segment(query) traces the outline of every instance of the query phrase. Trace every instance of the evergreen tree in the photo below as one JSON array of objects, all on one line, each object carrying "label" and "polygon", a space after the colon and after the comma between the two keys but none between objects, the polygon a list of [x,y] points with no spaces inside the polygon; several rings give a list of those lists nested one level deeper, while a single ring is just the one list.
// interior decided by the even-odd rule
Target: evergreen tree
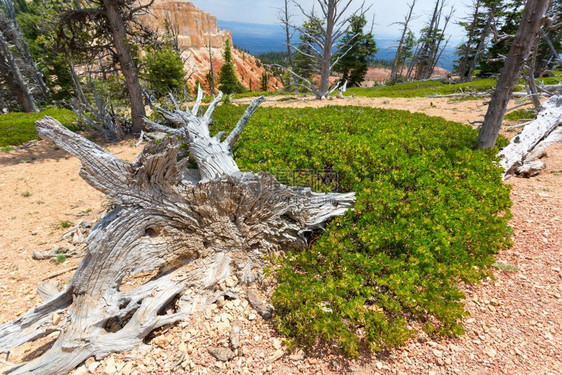
[{"label": "evergreen tree", "polygon": [[267,72],[263,72],[260,84],[260,87],[261,91],[267,92],[269,89],[269,80],[270,76]]},{"label": "evergreen tree", "polygon": [[237,77],[234,64],[232,57],[232,53],[230,43],[228,39],[225,44],[225,50],[223,56],[224,60],[224,64],[221,68],[219,75],[219,90],[226,94],[230,94],[245,91],[244,87],[242,86]]},{"label": "evergreen tree", "polygon": [[343,36],[339,44],[339,51],[335,56],[337,63],[334,67],[335,72],[342,74],[341,83],[348,81],[348,86],[353,87],[360,86],[368,70],[370,59],[377,53],[376,43],[371,33],[364,34],[364,28],[367,23],[365,15],[353,15],[349,21],[351,26],[349,31]]},{"label": "evergreen tree", "polygon": [[304,23],[302,27],[306,32],[299,35],[300,42],[296,50],[294,57],[294,72],[300,76],[307,79],[311,79],[314,74],[320,74],[320,68],[318,64],[318,60],[315,56],[317,52],[315,50],[313,46],[315,37],[320,38],[320,29],[318,25],[322,22],[319,18],[315,18]]},{"label": "evergreen tree", "polygon": [[148,82],[151,88],[157,96],[163,96],[169,93],[176,93],[181,91],[185,85],[185,72],[183,62],[179,53],[171,48],[162,48],[154,51],[148,54],[145,59],[146,67],[144,77]]},{"label": "evergreen tree", "polygon": [[482,60],[480,64],[480,76],[487,76],[493,74],[499,74],[504,65],[504,57],[508,55],[513,40],[511,36],[515,35],[521,23],[525,0],[498,0],[496,15],[496,27],[499,40],[490,47]]}]

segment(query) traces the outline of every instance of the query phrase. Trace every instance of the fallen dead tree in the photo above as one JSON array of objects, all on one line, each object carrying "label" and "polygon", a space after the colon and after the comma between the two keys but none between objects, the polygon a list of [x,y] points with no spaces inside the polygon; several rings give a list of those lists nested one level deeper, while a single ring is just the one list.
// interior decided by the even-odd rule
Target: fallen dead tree
[{"label": "fallen dead tree", "polygon": [[[36,128],[40,136],[53,142],[82,161],[81,177],[91,185],[106,194],[114,207],[94,228],[86,240],[87,252],[67,289],[15,320],[0,327],[0,351],[6,353],[23,344],[51,334],[58,334],[52,347],[40,357],[11,369],[9,374],[60,374],[68,372],[92,355],[99,359],[113,353],[142,347],[144,338],[155,329],[187,318],[190,314],[199,311],[226,292],[215,287],[222,280],[234,274],[241,282],[251,282],[259,276],[270,255],[289,248],[301,248],[307,246],[307,233],[321,227],[326,220],[344,213],[354,205],[355,194],[316,193],[307,188],[284,186],[268,173],[241,172],[233,157],[232,148],[255,110],[264,99],[254,101],[224,142],[222,132],[212,137],[208,128],[213,112],[221,97],[212,102],[204,115],[198,116],[201,94],[193,110],[161,111],[168,121],[177,126],[173,128],[149,122],[150,126],[175,136],[148,143],[135,162],[129,163],[121,160],[95,144],[61,126],[55,119],[47,117],[37,122]],[[150,280],[129,290],[120,290],[124,280],[145,272],[155,273]],[[189,149],[189,157],[178,158],[179,143],[186,143]],[[191,161],[196,163],[198,169],[187,169]],[[55,324],[52,318],[55,314],[60,317]]]},{"label": "fallen dead tree", "polygon": [[545,149],[550,145],[558,141],[562,140],[562,132],[560,126],[562,123],[562,95],[552,97],[542,104],[543,109],[538,115],[537,119],[527,124],[521,132],[513,138],[509,145],[502,150],[498,155],[501,158],[500,165],[505,169],[504,180],[514,175],[521,175],[527,177],[535,175],[546,166],[539,160],[544,154]]}]

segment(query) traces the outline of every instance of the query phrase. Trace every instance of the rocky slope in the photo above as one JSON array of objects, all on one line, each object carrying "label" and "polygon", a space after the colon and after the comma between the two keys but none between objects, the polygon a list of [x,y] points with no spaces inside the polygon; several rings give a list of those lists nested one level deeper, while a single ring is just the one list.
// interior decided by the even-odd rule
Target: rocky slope
[{"label": "rocky slope", "polygon": [[[215,83],[223,61],[224,44],[228,40],[232,44],[232,36],[229,31],[217,29],[217,18],[199,9],[193,4],[186,0],[155,0],[150,10],[152,14],[144,16],[143,23],[164,32],[167,24],[172,28],[177,36],[178,44],[185,62],[185,69],[187,73],[188,83],[193,86],[198,81],[206,83],[206,76],[210,70],[210,61],[213,60],[215,75]],[[239,79],[245,87],[258,91],[264,69],[256,58],[244,52],[234,49],[233,56]],[[270,90],[276,90],[282,86],[276,79],[270,78],[269,83]]]}]

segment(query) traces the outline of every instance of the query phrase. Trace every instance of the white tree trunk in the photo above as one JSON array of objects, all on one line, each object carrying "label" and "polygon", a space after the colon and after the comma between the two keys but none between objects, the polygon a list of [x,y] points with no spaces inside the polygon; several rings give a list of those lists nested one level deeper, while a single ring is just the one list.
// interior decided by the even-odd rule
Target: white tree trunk
[{"label": "white tree trunk", "polygon": [[525,126],[522,132],[514,137],[509,145],[502,150],[498,155],[501,159],[500,164],[505,170],[504,179],[505,179],[517,173],[518,168],[528,174],[525,168],[520,168],[540,155],[533,152],[542,141],[548,138],[551,133],[562,123],[562,96],[553,96],[542,105],[543,109],[538,115],[537,119]]},{"label": "white tree trunk", "polygon": [[[239,172],[230,149],[263,98],[254,102],[229,136],[221,143],[222,133],[211,138],[208,127],[213,110],[220,100],[220,96],[212,103],[204,116],[197,117],[202,92],[192,111],[162,111],[167,119],[181,126],[173,129],[148,121],[148,125],[176,135],[180,140],[168,136],[159,143],[150,142],[134,163],[122,161],[102,148],[61,126],[55,119],[47,117],[37,123],[37,130],[42,139],[48,139],[82,161],[81,177],[91,185],[106,194],[115,208],[96,225],[87,239],[87,252],[66,291],[14,321],[0,326],[0,352],[7,352],[20,345],[55,332],[60,332],[52,348],[38,358],[12,370],[11,374],[61,374],[69,371],[91,356],[102,358],[114,352],[129,350],[143,345],[143,338],[156,328],[187,318],[189,314],[201,310],[217,298],[216,284],[233,273],[242,282],[251,282],[261,271],[270,255],[289,248],[304,248],[307,244],[306,233],[320,227],[326,220],[344,213],[353,206],[355,194],[315,193],[306,188],[284,186],[268,173]],[[124,278],[143,272],[159,271],[150,281],[132,290],[119,290]],[[187,170],[188,159],[178,159],[179,141],[188,143],[190,157],[198,164],[198,170]],[[64,317],[55,326],[51,318],[54,312]],[[171,305],[176,309],[172,315],[162,315],[162,311]]]}]

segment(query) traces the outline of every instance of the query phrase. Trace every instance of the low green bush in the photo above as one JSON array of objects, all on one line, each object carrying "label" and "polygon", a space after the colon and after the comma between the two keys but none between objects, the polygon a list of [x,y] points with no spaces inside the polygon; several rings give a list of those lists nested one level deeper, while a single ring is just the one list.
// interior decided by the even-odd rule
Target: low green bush
[{"label": "low green bush", "polygon": [[349,88],[345,95],[352,95],[368,97],[385,97],[398,98],[421,97],[437,95],[446,95],[460,93],[483,92],[495,89],[496,83],[496,79],[479,79],[471,82],[456,84],[451,84],[438,81],[416,81],[387,86],[368,88]]},{"label": "low green bush", "polygon": [[38,138],[35,128],[35,122],[45,116],[50,116],[60,121],[65,127],[75,130],[75,122],[76,118],[74,112],[66,109],[51,108],[38,113],[24,113],[16,112],[0,115],[0,146],[16,146]]},{"label": "low green bush", "polygon": [[[413,335],[419,327],[432,334],[457,336],[463,332],[461,320],[466,314],[462,301],[464,296],[459,287],[460,282],[475,282],[489,274],[496,252],[509,246],[510,188],[502,183],[502,171],[494,162],[497,150],[472,150],[478,135],[471,127],[420,114],[371,108],[343,107],[328,107],[315,109],[262,108],[255,114],[234,150],[237,162],[243,170],[263,171],[310,170],[338,172],[339,191],[357,193],[356,209],[330,222],[326,231],[313,234],[310,247],[303,251],[288,251],[273,270],[279,283],[272,297],[276,312],[275,325],[287,337],[289,344],[310,347],[320,342],[336,345],[352,357],[364,349],[381,350],[400,345]],[[213,131],[226,130],[234,125],[245,108],[223,105],[215,111]],[[317,192],[334,190],[333,180],[324,180],[325,172],[312,175],[308,174],[298,183],[312,185]]]}]

